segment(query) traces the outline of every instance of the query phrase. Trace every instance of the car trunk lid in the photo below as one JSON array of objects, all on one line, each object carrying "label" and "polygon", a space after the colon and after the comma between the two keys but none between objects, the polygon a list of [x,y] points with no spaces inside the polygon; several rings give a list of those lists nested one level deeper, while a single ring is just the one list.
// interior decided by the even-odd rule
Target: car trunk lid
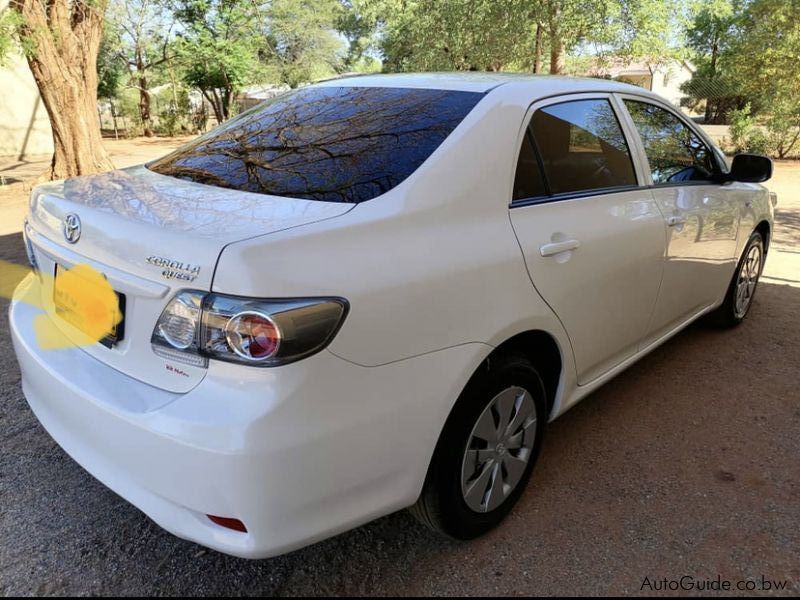
[{"label": "car trunk lid", "polygon": [[[200,382],[206,371],[205,367],[189,365],[156,355],[151,348],[150,339],[156,321],[169,300],[180,289],[210,290],[218,257],[226,244],[342,215],[355,205],[279,197],[219,188],[160,175],[141,166],[39,186],[32,195],[27,231],[40,269],[44,274],[55,275],[57,265],[67,268],[86,263],[104,275],[116,292],[125,296],[123,337],[109,348],[99,343],[82,347],[86,352],[125,374],[170,391],[186,392]],[[76,215],[80,223],[80,234],[74,241],[67,239],[65,224],[69,215]],[[65,335],[77,338],[72,328],[59,317],[52,320]]]}]

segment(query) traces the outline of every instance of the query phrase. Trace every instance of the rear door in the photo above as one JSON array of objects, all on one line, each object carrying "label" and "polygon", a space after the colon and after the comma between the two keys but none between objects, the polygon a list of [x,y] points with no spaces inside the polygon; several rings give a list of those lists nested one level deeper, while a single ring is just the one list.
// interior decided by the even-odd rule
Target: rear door
[{"label": "rear door", "polygon": [[520,149],[510,216],[534,286],[561,320],[570,337],[576,363],[578,383],[584,385],[634,354],[646,330],[656,302],[662,274],[665,239],[663,218],[650,191],[637,173],[628,138],[632,134],[619,119],[619,102],[609,94],[584,94],[543,101],[532,106],[519,141]]},{"label": "rear door", "polygon": [[734,268],[740,214],[746,200],[735,186],[723,185],[718,177],[721,166],[712,148],[693,127],[669,107],[656,101],[632,95],[623,95],[623,103],[640,140],[649,167],[645,173],[651,181],[654,196],[665,218],[667,237],[664,277],[659,297],[644,344],[652,343],[702,310],[720,300],[725,292]]}]

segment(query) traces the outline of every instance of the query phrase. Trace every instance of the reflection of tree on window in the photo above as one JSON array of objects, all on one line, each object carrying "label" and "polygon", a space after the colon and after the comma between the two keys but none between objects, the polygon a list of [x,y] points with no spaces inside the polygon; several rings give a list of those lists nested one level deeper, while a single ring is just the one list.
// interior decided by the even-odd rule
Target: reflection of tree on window
[{"label": "reflection of tree on window", "polygon": [[640,134],[650,166],[654,183],[658,184],[708,180],[712,177],[714,170],[714,160],[709,150],[699,137],[695,134],[674,115],[660,107],[642,102],[625,100],[625,104]]},{"label": "reflection of tree on window", "polygon": [[546,106],[534,112],[531,122],[531,129],[541,155],[544,171],[551,193],[565,193],[636,185],[636,177],[630,155],[622,130],[609,102],[604,99],[570,101]]},{"label": "reflection of tree on window", "polygon": [[396,186],[424,162],[482,97],[479,93],[437,90],[388,88],[312,87],[285,94],[263,104],[169,155],[148,165],[153,170],[163,174],[221,187],[274,195],[340,202],[359,202],[373,198]]}]

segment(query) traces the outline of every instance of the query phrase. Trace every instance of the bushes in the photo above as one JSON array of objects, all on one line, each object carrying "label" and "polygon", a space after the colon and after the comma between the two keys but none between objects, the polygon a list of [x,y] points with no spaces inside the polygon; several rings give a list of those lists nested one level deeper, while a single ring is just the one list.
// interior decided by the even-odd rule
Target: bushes
[{"label": "bushes", "polygon": [[755,121],[751,114],[751,107],[749,103],[744,108],[731,111],[730,116],[730,128],[729,130],[733,152],[738,153],[747,153],[768,154],[770,149],[770,142],[766,133],[761,126],[756,125]]},{"label": "bushes", "polygon": [[730,116],[730,134],[731,150],[736,153],[751,153],[762,154],[784,158],[792,155],[796,150],[800,149],[800,110],[793,107],[788,103],[776,103],[771,112],[763,124],[758,124],[751,114],[750,104],[745,105],[744,109],[731,111]]},{"label": "bushes", "polygon": [[793,154],[798,147],[800,139],[800,106],[793,106],[791,102],[777,102],[772,108],[772,112],[766,122],[766,126],[768,133],[770,151],[781,159]]}]

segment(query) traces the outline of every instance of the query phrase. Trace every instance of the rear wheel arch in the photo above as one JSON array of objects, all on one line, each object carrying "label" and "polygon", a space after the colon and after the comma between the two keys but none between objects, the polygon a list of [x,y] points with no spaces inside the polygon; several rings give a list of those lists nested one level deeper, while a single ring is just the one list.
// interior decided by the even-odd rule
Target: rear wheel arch
[{"label": "rear wheel arch", "polygon": [[[492,361],[500,357],[516,354],[524,357],[531,361],[539,373],[544,387],[547,414],[551,417],[564,366],[561,349],[555,337],[543,330],[526,330],[513,335],[492,349],[473,370],[460,392],[469,388],[473,380],[492,368]],[[448,420],[456,407],[457,400],[450,408],[440,427],[435,443],[438,444]],[[432,452],[428,464],[428,472],[433,454]]]},{"label": "rear wheel arch", "polygon": [[[523,351],[523,339],[512,338],[513,342],[494,349],[475,369],[449,414],[440,433],[417,501],[409,510],[416,518],[429,527],[457,539],[471,539],[498,525],[513,507],[524,490],[539,453],[548,413],[546,386],[538,369]],[[526,397],[533,408],[533,420],[517,421],[516,414],[505,421],[511,427],[525,428],[525,433],[514,434],[507,440],[508,432],[500,414],[509,409],[508,403],[495,405],[499,398],[508,398],[508,392],[515,394],[514,410],[521,411]],[[476,509],[469,501],[474,498],[472,488],[487,486],[484,492],[493,498],[502,488],[504,496],[492,509],[489,499],[486,510]],[[492,437],[492,427],[484,425],[476,436],[478,425],[489,406],[497,406],[501,412],[493,414],[498,437]],[[475,468],[481,474],[465,483],[467,459],[476,461]],[[521,451],[530,432],[534,435],[524,455],[512,453]],[[471,446],[474,439],[484,442],[482,446]],[[510,483],[508,478],[517,471],[517,479]],[[508,467],[507,455],[515,468]],[[513,440],[522,435],[516,446]],[[500,487],[495,482],[502,477]],[[470,489],[464,488],[471,482]],[[484,477],[488,472],[490,479]]]},{"label": "rear wheel arch", "polygon": [[550,334],[542,330],[528,330],[514,335],[495,347],[482,364],[480,368],[491,368],[491,361],[494,357],[516,353],[523,356],[532,362],[539,372],[545,388],[548,416],[553,410],[564,364],[561,350],[555,338]]}]

